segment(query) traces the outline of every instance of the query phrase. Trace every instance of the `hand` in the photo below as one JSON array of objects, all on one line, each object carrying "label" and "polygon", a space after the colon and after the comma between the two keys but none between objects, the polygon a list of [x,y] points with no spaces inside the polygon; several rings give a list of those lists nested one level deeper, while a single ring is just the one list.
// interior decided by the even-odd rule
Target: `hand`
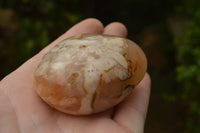
[{"label": "hand", "polygon": [[0,83],[0,132],[3,133],[142,133],[144,128],[144,124],[147,110],[150,92],[150,78],[147,73],[144,78],[140,83],[126,99],[125,101],[124,101],[114,108],[104,112],[92,115],[86,116],[74,116],[62,113],[50,107],[41,100],[36,93],[33,87],[33,75],[34,71],[44,54],[48,52],[55,44],[68,37],[72,36],[76,34],[87,33],[93,33],[108,34],[126,37],[127,31],[124,25],[120,23],[115,22],[108,25],[104,28],[102,24],[98,20],[94,19],[86,19],[77,24],[44,49],[39,53],[30,59],[26,62],[20,67],[16,70],[4,78]]}]

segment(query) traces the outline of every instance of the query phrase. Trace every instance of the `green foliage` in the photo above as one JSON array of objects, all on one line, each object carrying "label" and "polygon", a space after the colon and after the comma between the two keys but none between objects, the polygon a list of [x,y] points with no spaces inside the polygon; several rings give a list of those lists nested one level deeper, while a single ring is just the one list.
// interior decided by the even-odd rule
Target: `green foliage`
[{"label": "green foliage", "polygon": [[178,61],[177,72],[177,80],[178,80],[180,84],[182,89],[179,95],[180,98],[184,100],[188,107],[188,113],[186,122],[186,126],[185,133],[199,133],[200,131],[200,97],[199,99],[200,91],[200,39],[200,10],[199,6],[200,2],[198,1],[192,0],[194,1],[186,1],[183,5],[178,8],[182,10],[182,11],[190,16],[188,27],[182,39],[181,37],[177,43],[176,41],[177,51],[177,57]]},{"label": "green foliage", "polygon": [[[43,48],[52,41],[54,40],[63,33],[75,23],[81,19],[81,12],[74,10],[80,7],[80,0],[69,0],[71,1],[60,0],[56,1],[52,0],[47,1],[43,0],[37,0],[33,1],[29,0],[10,0],[6,1],[0,1],[0,13],[3,17],[0,21],[0,29],[3,28],[3,30],[0,30],[0,34],[5,35],[0,38],[0,42],[2,42],[2,47],[0,50],[1,53],[0,60],[3,65],[1,66],[0,77],[1,78],[18,67],[20,65]],[[17,24],[14,29],[10,29],[10,24]]]}]

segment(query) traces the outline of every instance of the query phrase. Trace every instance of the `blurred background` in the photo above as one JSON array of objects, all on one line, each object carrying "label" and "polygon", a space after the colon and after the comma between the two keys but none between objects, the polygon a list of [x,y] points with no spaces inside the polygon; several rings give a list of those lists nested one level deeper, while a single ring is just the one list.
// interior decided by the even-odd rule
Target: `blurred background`
[{"label": "blurred background", "polygon": [[47,0],[0,0],[0,79],[14,70],[24,62],[38,52],[48,44],[54,40],[76,23],[88,17],[94,17],[99,19],[105,25],[113,21],[119,21],[125,24],[129,31],[128,37],[140,45],[146,53],[149,62],[148,71],[152,78],[152,91],[147,119],[145,127],[145,133],[200,133],[200,57],[200,0],[181,0],[177,1],[173,0]]}]

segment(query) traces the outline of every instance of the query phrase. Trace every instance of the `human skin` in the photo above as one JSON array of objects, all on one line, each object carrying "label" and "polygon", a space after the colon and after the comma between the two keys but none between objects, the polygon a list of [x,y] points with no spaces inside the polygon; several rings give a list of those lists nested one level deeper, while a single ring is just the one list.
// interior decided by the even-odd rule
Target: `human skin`
[{"label": "human skin", "polygon": [[114,22],[104,27],[100,21],[96,19],[91,18],[82,21],[74,26],[49,45],[36,55],[27,61],[21,66],[16,70],[5,77],[0,83],[0,132],[5,133],[74,133],[143,133],[145,120],[148,106],[150,91],[150,78],[148,74],[146,74],[141,82],[134,89],[130,95],[121,103],[115,107],[107,111],[91,115],[83,116],[76,116],[65,114],[54,109],[50,107],[45,103],[41,99],[36,93],[33,83],[33,78],[34,72],[38,64],[44,55],[56,44],[64,39],[77,34],[87,33],[98,34],[106,34],[119,36],[123,37],[127,37],[127,31],[126,27],[122,24],[118,22]]}]

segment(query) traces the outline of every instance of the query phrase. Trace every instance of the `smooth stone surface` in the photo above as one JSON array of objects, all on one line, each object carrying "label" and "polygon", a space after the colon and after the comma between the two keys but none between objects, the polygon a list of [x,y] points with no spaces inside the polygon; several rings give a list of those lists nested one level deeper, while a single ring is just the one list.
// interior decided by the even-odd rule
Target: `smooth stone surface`
[{"label": "smooth stone surface", "polygon": [[142,50],[133,42],[127,39],[119,37],[106,35],[100,35],[84,34],[82,35],[78,35],[67,39],[59,43],[48,52],[42,59],[35,72],[35,84],[38,95],[47,103],[52,107],[58,110],[69,114],[78,115],[85,115],[100,112],[110,108],[122,101],[142,79],[147,69],[147,60]]}]

